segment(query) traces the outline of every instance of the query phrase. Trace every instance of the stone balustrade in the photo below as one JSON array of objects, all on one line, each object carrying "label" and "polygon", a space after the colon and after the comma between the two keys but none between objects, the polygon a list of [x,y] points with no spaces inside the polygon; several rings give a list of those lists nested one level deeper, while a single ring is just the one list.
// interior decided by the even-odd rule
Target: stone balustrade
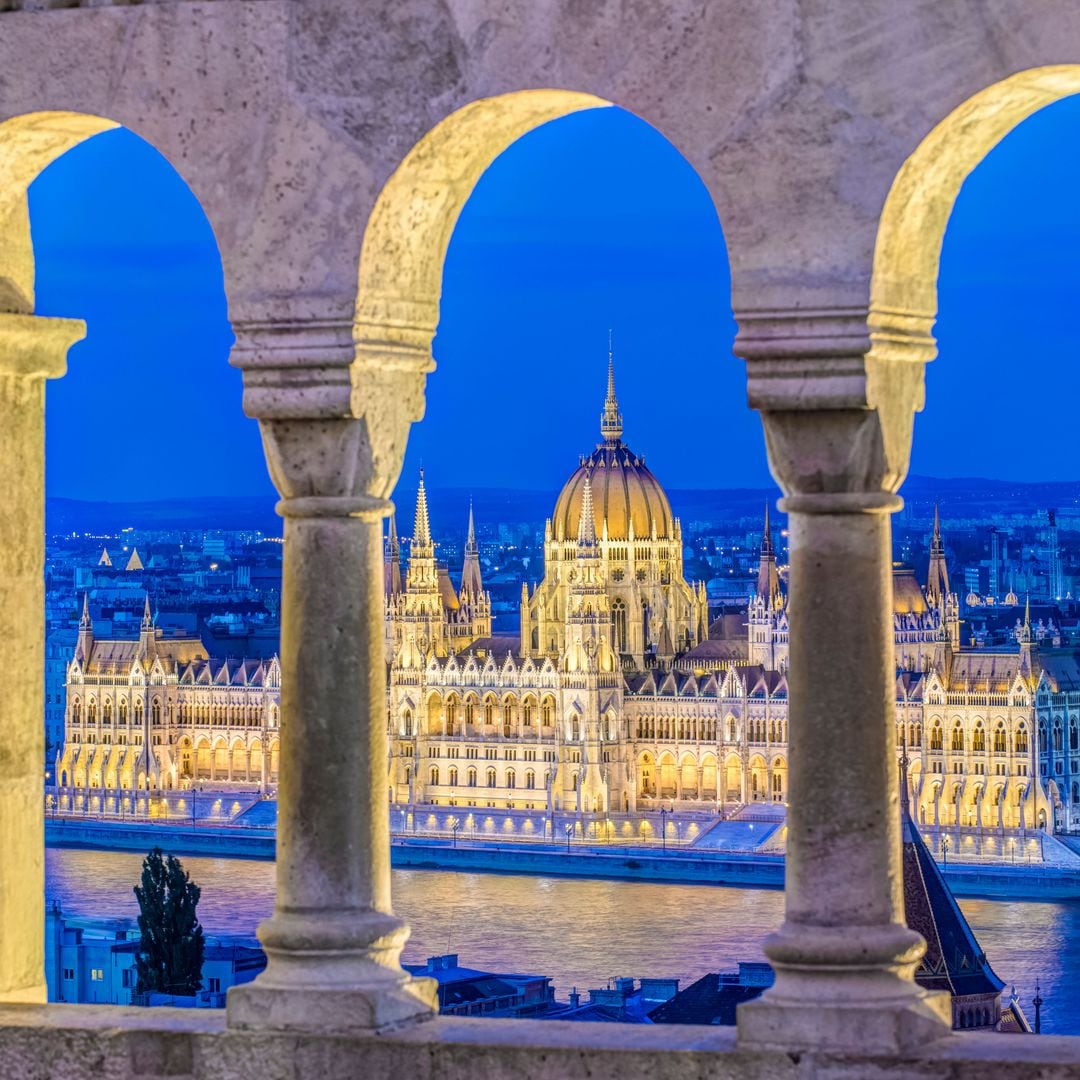
[{"label": "stone balustrade", "polygon": [[[1001,137],[1036,110],[1080,89],[1080,25],[1070,5],[1001,0],[966,18],[967,3],[880,0],[753,4],[598,0],[594,3],[224,0],[141,4],[0,0],[0,454],[7,484],[0,524],[0,657],[7,679],[0,714],[0,998],[0,1071],[16,1080],[49,1076],[223,1080],[369,1076],[466,1077],[785,1077],[1060,1078],[1076,1075],[1080,1040],[949,1034],[946,1002],[912,982],[923,945],[903,924],[895,753],[889,515],[899,506],[932,338],[941,237],[962,181]],[[740,1011],[738,1030],[436,1019],[434,984],[407,976],[398,962],[408,931],[390,900],[381,530],[412,424],[422,418],[446,252],[455,223],[479,176],[510,143],[546,122],[616,102],[661,129],[698,170],[723,223],[750,404],[762,414],[769,459],[790,515],[789,824],[785,921],[767,945],[777,984]],[[121,123],[151,141],[178,168],[204,207],[219,243],[247,415],[258,419],[284,522],[281,761],[275,914],[260,932],[270,963],[256,981],[230,990],[227,1015],[42,1005],[42,431],[45,377],[58,376],[81,324],[33,316],[35,267],[27,191],[42,169],[73,146]],[[703,312],[672,310],[668,318],[701,321]]]}]

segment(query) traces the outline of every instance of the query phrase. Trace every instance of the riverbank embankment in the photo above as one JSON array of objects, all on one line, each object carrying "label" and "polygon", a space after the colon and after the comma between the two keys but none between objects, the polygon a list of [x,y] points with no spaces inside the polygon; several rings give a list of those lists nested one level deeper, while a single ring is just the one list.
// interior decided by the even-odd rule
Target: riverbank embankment
[{"label": "riverbank embankment", "polygon": [[[779,889],[784,885],[784,856],[754,852],[726,852],[684,848],[664,851],[617,845],[518,843],[395,836],[392,845],[392,864],[395,868],[464,871],[720,885]],[[144,852],[157,845],[179,855],[273,860],[274,830],[243,827],[139,823],[51,818],[46,820],[46,842],[48,846]],[[1080,872],[1045,865],[975,864],[947,864],[945,877],[956,896],[1022,900],[1080,899]]]}]

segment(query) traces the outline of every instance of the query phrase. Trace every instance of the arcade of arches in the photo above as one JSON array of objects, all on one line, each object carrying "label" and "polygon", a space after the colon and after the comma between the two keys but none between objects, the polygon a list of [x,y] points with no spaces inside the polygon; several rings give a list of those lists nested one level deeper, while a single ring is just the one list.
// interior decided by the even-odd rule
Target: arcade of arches
[{"label": "arcade of arches", "polygon": [[[485,1054],[522,1078],[587,1067],[606,1075],[616,1047],[622,1075],[676,1076],[687,1068],[677,1032],[646,1032],[631,1049],[602,1034],[535,1034],[527,1046],[494,1036],[482,1020],[451,1043],[445,1019],[370,1043],[362,1035],[432,1016],[436,987],[398,965],[407,930],[390,898],[382,531],[411,423],[421,418],[446,243],[477,176],[516,137],[567,112],[615,101],[662,130],[697,169],[719,209],[731,262],[737,343],[789,520],[787,869],[785,921],[766,945],[777,984],[739,1012],[738,1040],[696,1035],[695,1054],[723,1056],[723,1071],[775,1077],[829,1072],[862,1077],[873,1054],[892,1075],[976,1075],[990,1055],[1015,1077],[1065,1078],[1077,1053],[1056,1040],[1001,1040],[975,1064],[974,1033],[946,1037],[946,1006],[911,982],[922,940],[904,928],[899,874],[890,521],[908,465],[913,415],[923,404],[923,366],[934,356],[937,256],[949,210],[963,179],[996,141],[1037,108],[1080,89],[1080,25],[1070,4],[909,2],[898,19],[895,3],[703,4],[446,4],[392,5],[280,0],[64,5],[14,0],[0,6],[0,457],[10,465],[0,530],[5,753],[0,757],[1,1000],[43,1002],[42,720],[42,555],[44,378],[59,376],[81,323],[35,317],[26,187],[52,157],[113,122],[126,125],[162,151],[192,186],[218,236],[247,414],[258,418],[285,522],[276,913],[261,931],[269,967],[255,982],[229,992],[228,1018],[170,1031],[119,1012],[79,1030],[117,1075],[166,1071],[246,1077],[273,1074],[305,1044],[250,1037],[252,1028],[351,1035],[318,1043],[319,1060],[362,1061],[375,1052],[392,1068],[462,1075]],[[0,1057],[31,1052],[44,1069],[69,1068],[62,1014],[47,1009],[34,1033],[5,1011]],[[706,791],[706,762],[656,748],[653,782]],[[596,686],[615,673],[612,655],[583,647],[571,635],[572,673]],[[573,585],[579,627],[597,619],[594,554]],[[588,763],[579,789],[599,797],[602,760]],[[776,762],[764,753],[742,770],[768,779]],[[844,762],[845,799],[820,782]],[[567,520],[586,518],[583,484],[568,502]],[[942,740],[951,747],[952,715],[942,710]],[[680,612],[672,624],[694,634],[692,613]],[[982,715],[991,747],[996,719]]]}]

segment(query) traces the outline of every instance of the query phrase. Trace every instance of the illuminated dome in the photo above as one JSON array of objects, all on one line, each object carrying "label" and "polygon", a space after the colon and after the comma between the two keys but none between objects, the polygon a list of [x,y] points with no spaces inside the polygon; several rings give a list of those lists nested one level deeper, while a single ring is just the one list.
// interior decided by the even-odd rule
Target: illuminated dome
[{"label": "illuminated dome", "polygon": [[554,540],[573,540],[577,538],[586,478],[590,481],[597,536],[601,536],[606,525],[608,539],[628,539],[632,525],[634,537],[648,539],[654,530],[658,538],[674,539],[674,519],[668,499],[659,482],[641,459],[621,441],[622,420],[615,397],[613,367],[609,356],[608,391],[600,428],[604,439],[591,454],[581,459],[581,463],[565,484],[557,500],[552,520]]},{"label": "illuminated dome", "polygon": [[1006,606],[1018,606],[1019,602],[1017,594],[1011,589],[1006,596],[1004,602]]}]

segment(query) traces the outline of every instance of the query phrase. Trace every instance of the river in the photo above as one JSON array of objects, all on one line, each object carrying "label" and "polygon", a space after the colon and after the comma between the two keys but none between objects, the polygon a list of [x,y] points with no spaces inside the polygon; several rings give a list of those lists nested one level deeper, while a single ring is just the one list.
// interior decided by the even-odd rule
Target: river
[{"label": "river", "polygon": [[[707,972],[733,969],[739,960],[762,960],[761,940],[782,919],[783,895],[777,891],[708,886],[422,870],[394,870],[394,906],[413,928],[403,959],[416,963],[435,953],[456,952],[464,965],[486,970],[526,972],[551,976],[561,998],[573,985],[581,989],[603,986],[614,976],[678,977],[683,987]],[[967,899],[959,901],[994,969],[1007,985],[1015,984],[1030,1020],[1036,977],[1044,997],[1043,1032],[1080,1035],[1080,901],[1045,903]],[[138,881],[142,856],[132,853],[48,848],[46,852],[47,896],[71,914],[118,917],[138,914],[131,887]],[[199,913],[208,934],[250,936],[272,909],[274,866],[269,861],[185,857],[182,862],[202,889]]]}]

